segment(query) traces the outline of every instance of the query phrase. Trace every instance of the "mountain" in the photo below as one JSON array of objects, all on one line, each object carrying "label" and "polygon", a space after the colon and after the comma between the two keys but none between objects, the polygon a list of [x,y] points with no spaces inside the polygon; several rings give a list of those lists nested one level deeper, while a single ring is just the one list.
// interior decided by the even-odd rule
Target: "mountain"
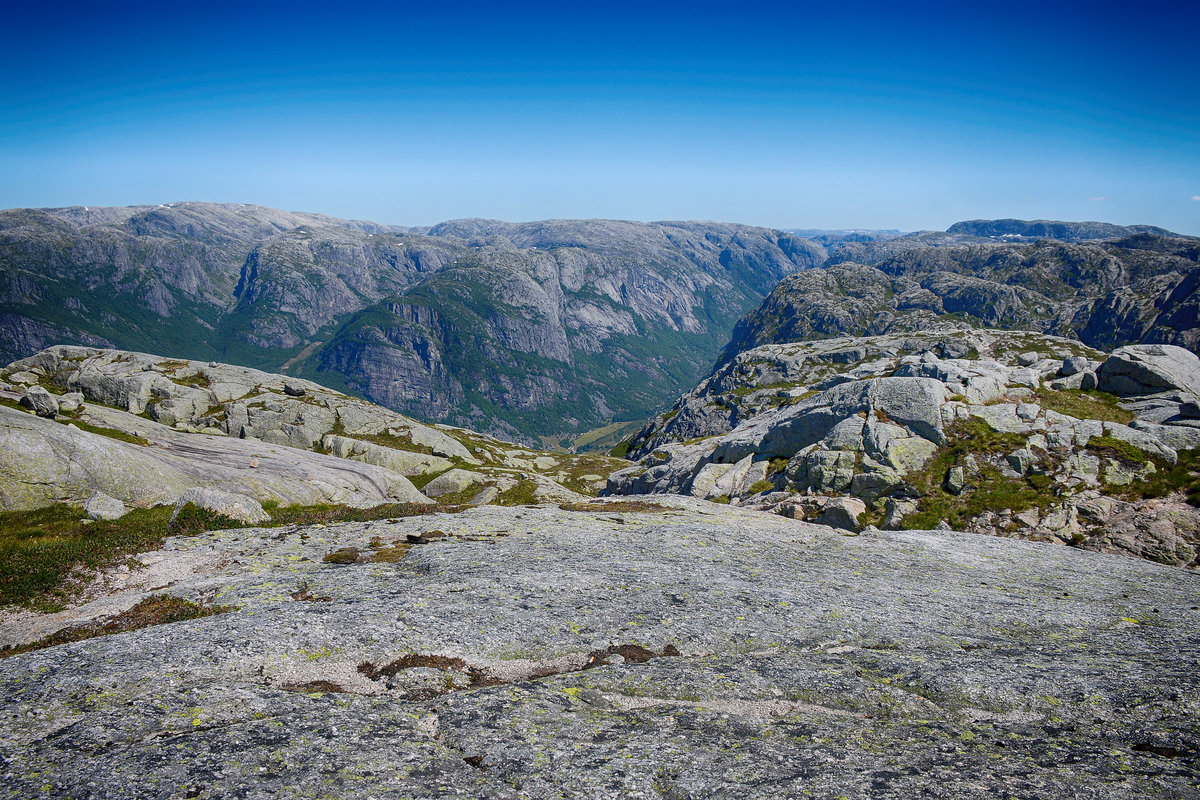
[{"label": "mountain", "polygon": [[1200,240],[1140,233],[1120,239],[1074,243],[1048,239],[1030,243],[989,243],[921,245],[903,249],[870,265],[846,261],[785,278],[759,307],[738,322],[721,360],[726,363],[738,353],[763,344],[914,330],[943,325],[1031,330],[1077,339],[1100,350],[1138,342],[1172,343],[1195,350],[1200,344]]},{"label": "mountain", "polygon": [[642,418],[694,383],[708,369],[736,319],[756,304],[782,278],[824,262],[822,246],[779,231],[720,223],[559,220],[519,224],[485,220],[456,220],[428,228],[407,228],[236,204],[177,203],[129,208],[20,209],[0,212],[0,358],[19,358],[60,342],[150,351],[181,358],[216,359],[317,379],[427,420],[447,421],[525,439],[570,437],[615,420]]}]

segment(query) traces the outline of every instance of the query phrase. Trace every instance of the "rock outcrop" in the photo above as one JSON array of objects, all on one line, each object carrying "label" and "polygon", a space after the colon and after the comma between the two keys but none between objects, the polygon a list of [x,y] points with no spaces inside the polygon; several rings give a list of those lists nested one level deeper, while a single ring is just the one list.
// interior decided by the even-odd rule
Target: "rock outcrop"
[{"label": "rock outcrop", "polygon": [[[0,745],[6,797],[282,796],[297,791],[344,798],[465,796],[503,798],[712,797],[1012,797],[1190,797],[1196,784],[1198,682],[1193,657],[1200,630],[1193,575],[1147,562],[1040,544],[946,532],[873,530],[861,535],[682,498],[641,498],[568,511],[553,507],[474,509],[463,513],[314,527],[232,530],[170,540],[89,604],[58,615],[31,614],[0,621],[0,641],[13,643],[92,618],[99,627],[156,594],[233,609],[213,616],[66,644],[0,659]],[[398,539],[416,542],[399,561],[369,558]],[[348,548],[369,556],[338,563],[324,556]]]},{"label": "rock outcrop", "polygon": [[547,456],[462,429],[425,425],[395,412],[307,381],[220,363],[173,360],[143,353],[59,346],[8,366],[0,374],[22,379],[23,392],[0,391],[0,399],[17,406],[18,397],[44,396],[59,409],[54,421],[0,405],[0,508],[25,509],[61,502],[82,504],[98,491],[133,507],[174,504],[189,490],[229,492],[283,505],[326,503],[363,506],[387,502],[430,503],[430,497],[415,488],[461,465],[480,472],[480,489],[494,490],[478,502],[497,501],[529,499],[579,499],[579,493],[594,494],[618,460],[595,456]]},{"label": "rock outcrop", "polygon": [[836,510],[837,526],[932,527],[940,521],[973,532],[1020,536],[1133,555],[1177,565],[1200,566],[1200,514],[1186,499],[1200,489],[1196,451],[1200,446],[1200,357],[1182,348],[1163,345],[1128,346],[1107,356],[1070,340],[1017,331],[945,330],[763,346],[738,354],[629,441],[629,453],[639,464],[611,475],[607,490],[613,494],[675,493],[768,509],[796,518],[831,521],[830,496],[849,496],[863,503],[853,522],[842,504]]}]

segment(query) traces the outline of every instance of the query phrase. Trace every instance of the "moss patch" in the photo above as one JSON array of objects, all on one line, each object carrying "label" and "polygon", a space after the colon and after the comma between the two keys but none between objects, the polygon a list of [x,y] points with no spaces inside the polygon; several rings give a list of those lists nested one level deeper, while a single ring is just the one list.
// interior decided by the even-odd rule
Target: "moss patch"
[{"label": "moss patch", "polygon": [[218,606],[202,606],[170,595],[155,595],[144,599],[128,610],[112,617],[85,625],[65,629],[35,642],[10,648],[0,649],[0,658],[51,646],[163,624],[201,618],[231,611],[234,607]]},{"label": "moss patch", "polygon": [[[931,529],[944,520],[953,528],[960,530],[973,518],[987,511],[999,512],[1007,509],[1016,512],[1035,507],[1046,507],[1058,501],[1053,480],[1046,475],[1008,476],[1000,469],[986,462],[987,457],[1001,456],[1026,446],[1025,438],[1017,434],[997,432],[983,419],[973,417],[965,421],[957,421],[946,428],[947,443],[940,448],[923,468],[909,475],[908,480],[919,492],[918,510],[903,519],[902,526],[908,529]],[[975,455],[980,469],[977,475],[967,477],[967,485],[959,496],[946,491],[943,484],[948,470],[954,466],[960,466],[967,455]]]},{"label": "moss patch", "polygon": [[1109,393],[1097,391],[1065,390],[1060,391],[1043,388],[1036,392],[1034,400],[1044,408],[1079,419],[1092,419],[1127,424],[1136,418],[1133,413],[1119,406],[1119,398]]}]

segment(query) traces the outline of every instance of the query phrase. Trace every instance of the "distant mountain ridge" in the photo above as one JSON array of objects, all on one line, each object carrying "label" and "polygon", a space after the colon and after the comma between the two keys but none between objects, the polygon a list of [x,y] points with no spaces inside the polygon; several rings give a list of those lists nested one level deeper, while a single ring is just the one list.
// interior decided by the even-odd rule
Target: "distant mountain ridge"
[{"label": "distant mountain ridge", "polygon": [[174,356],[222,360],[321,379],[407,413],[524,438],[573,435],[617,419],[642,417],[690,385],[710,366],[734,321],[758,302],[781,278],[824,262],[823,246],[779,231],[722,223],[640,223],[600,220],[557,220],[529,223],[455,219],[430,228],[411,228],[236,204],[176,203],[128,208],[19,209],[0,212],[0,356],[17,359],[60,341],[154,351]]},{"label": "distant mountain ridge", "polygon": [[1176,344],[1196,351],[1200,344],[1200,240],[1140,233],[1121,239],[1071,243],[1050,239],[1027,243],[989,243],[909,247],[871,263],[835,262],[832,254],[825,267],[785,278],[759,307],[738,322],[720,364],[755,346],[848,336],[865,336],[946,326],[1031,330],[1076,339],[1102,350],[1139,342]]}]

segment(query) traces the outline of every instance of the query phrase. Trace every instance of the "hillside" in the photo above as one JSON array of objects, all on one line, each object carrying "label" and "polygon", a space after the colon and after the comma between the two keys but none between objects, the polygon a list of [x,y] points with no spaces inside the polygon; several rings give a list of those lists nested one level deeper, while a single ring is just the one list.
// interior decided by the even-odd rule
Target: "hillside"
[{"label": "hillside", "polygon": [[893,529],[942,527],[997,536],[1012,536],[1140,557],[1178,566],[1200,568],[1200,357],[1171,345],[1130,345],[1105,354],[1074,341],[1035,333],[944,328],[939,330],[765,345],[742,352],[651,422],[627,444],[637,464],[609,477],[611,494],[672,493],[712,499],[860,531],[868,525]]},{"label": "hillside", "polygon": [[721,362],[758,345],[844,336],[875,335],[949,325],[964,328],[988,327],[1037,331],[1078,340],[1103,350],[1137,342],[1171,343],[1194,350],[1200,345],[1200,247],[1198,240],[1143,233],[1121,239],[1079,243],[1045,240],[1029,243],[938,244],[909,247],[869,265],[846,261],[785,278],[759,307],[738,322]]},{"label": "hillside", "polygon": [[[426,425],[307,381],[216,363],[175,360],[134,352],[58,346],[3,369],[0,390],[0,526],[7,563],[0,584],[0,694],[9,717],[0,731],[6,797],[463,796],[515,798],[797,795],[911,797],[935,787],[940,797],[977,797],[981,786],[1041,798],[1185,795],[1195,779],[1197,685],[1192,655],[1200,633],[1192,573],[1145,560],[940,530],[870,531],[849,537],[827,497],[821,525],[730,506],[691,497],[587,498],[618,460],[539,453],[461,429]],[[874,403],[892,417],[862,421],[891,456],[935,433],[918,404]],[[814,363],[877,371],[876,343],[853,344],[860,365],[823,350]],[[1101,478],[1145,472],[1104,449],[1096,457]],[[66,539],[87,543],[54,581],[45,572]],[[1006,420],[1009,406],[952,401],[943,405]],[[948,371],[966,366],[923,356],[904,365]],[[757,377],[804,360],[781,350]],[[807,468],[805,481],[856,470],[838,461],[838,470]],[[766,386],[744,396],[753,404],[776,395]],[[838,424],[834,439],[850,448],[851,432]],[[748,471],[727,463],[719,481]]]},{"label": "hillside", "polygon": [[707,370],[737,317],[754,306],[781,278],[824,261],[823,247],[777,231],[718,223],[633,223],[593,220],[514,224],[485,220],[458,220],[426,229],[402,228],[235,204],[181,203],[121,209],[29,209],[0,212],[0,358],[24,357],[57,342],[153,351],[176,358],[216,359],[323,380],[408,414],[528,439],[573,436],[615,420],[642,418],[694,383]]}]

